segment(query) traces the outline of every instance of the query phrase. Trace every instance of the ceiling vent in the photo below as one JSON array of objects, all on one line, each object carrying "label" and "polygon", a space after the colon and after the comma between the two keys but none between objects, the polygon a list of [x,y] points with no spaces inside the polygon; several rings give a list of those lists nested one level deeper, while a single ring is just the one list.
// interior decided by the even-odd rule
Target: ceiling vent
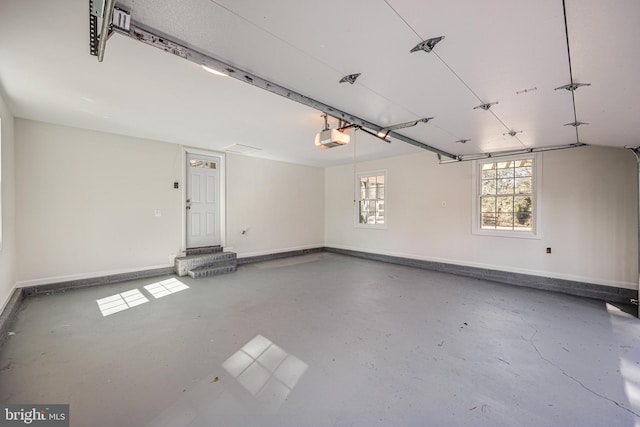
[{"label": "ceiling vent", "polygon": [[224,148],[224,151],[227,152],[239,154],[247,154],[259,151],[262,149],[255,147],[239,144],[234,144]]}]

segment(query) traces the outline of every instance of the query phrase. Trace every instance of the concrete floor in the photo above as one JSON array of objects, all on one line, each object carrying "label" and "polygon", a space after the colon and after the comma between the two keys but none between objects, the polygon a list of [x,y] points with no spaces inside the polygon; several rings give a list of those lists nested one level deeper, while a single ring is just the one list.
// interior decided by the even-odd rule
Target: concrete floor
[{"label": "concrete floor", "polygon": [[[189,288],[178,290],[175,277],[141,280],[26,299],[6,345],[0,350],[0,401],[6,403],[70,403],[71,426],[422,426],[640,426],[640,321],[601,302],[326,253],[241,266],[236,273],[202,280],[178,279]],[[103,317],[96,301],[137,288],[142,296],[123,295],[133,307]],[[166,295],[156,299],[145,286],[164,280],[168,282],[148,288],[157,295],[160,290]],[[116,303],[106,302],[101,308],[107,310]]]}]

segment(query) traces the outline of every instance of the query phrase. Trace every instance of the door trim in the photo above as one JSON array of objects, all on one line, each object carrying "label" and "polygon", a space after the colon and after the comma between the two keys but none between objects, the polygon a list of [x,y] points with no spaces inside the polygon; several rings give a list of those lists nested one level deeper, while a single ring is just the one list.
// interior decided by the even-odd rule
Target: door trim
[{"label": "door trim", "polygon": [[182,213],[181,230],[181,251],[186,254],[187,244],[187,213],[186,206],[187,190],[186,186],[187,180],[187,170],[186,163],[188,154],[202,155],[204,156],[217,157],[220,159],[219,170],[220,194],[219,192],[220,214],[220,241],[221,247],[226,247],[226,155],[222,152],[213,151],[187,146],[183,146],[181,156],[181,209]]}]

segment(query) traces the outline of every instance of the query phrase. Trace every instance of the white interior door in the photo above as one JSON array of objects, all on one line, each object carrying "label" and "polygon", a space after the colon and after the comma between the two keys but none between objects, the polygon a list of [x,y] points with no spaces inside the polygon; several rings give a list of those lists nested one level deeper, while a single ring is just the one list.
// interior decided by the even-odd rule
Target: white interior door
[{"label": "white interior door", "polygon": [[187,196],[186,205],[186,242],[187,248],[193,248],[220,245],[221,241],[220,231],[221,227],[220,220],[220,202],[219,198],[220,192],[220,158],[188,153],[186,166],[187,174],[186,192]]}]

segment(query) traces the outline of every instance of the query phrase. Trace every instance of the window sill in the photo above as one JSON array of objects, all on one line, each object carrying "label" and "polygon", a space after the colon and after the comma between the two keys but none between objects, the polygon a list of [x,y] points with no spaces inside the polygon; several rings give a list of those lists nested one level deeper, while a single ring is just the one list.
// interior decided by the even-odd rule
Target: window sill
[{"label": "window sill", "polygon": [[386,230],[387,228],[387,224],[377,225],[370,224],[372,225],[364,224],[355,224],[354,227],[360,229],[367,229],[382,230]]},{"label": "window sill", "polygon": [[472,235],[508,238],[531,239],[538,240],[542,239],[542,234],[529,231],[518,231],[496,230],[491,230],[475,229],[472,231]]}]

